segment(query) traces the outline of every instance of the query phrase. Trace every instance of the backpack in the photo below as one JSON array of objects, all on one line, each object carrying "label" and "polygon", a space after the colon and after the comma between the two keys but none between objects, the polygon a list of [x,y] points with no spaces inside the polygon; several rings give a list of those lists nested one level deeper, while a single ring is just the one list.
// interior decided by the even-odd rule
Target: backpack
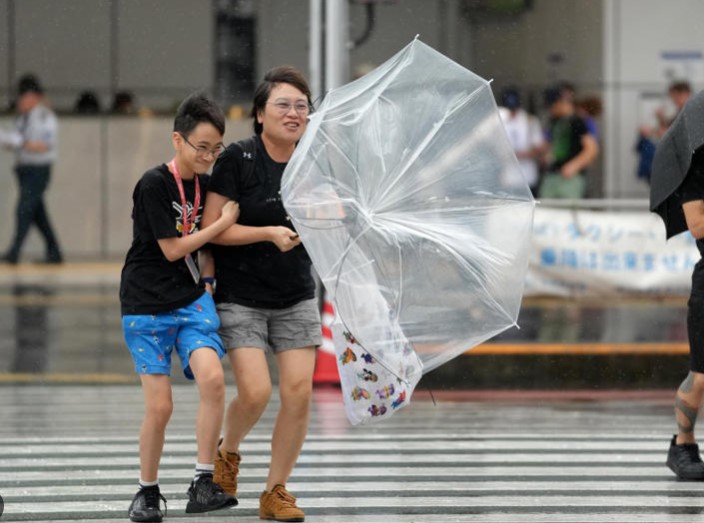
[{"label": "backpack", "polygon": [[240,166],[243,179],[244,178],[249,178],[253,173],[255,167],[256,151],[256,144],[255,137],[251,137],[238,141],[237,144],[242,150],[242,155],[240,158]]}]

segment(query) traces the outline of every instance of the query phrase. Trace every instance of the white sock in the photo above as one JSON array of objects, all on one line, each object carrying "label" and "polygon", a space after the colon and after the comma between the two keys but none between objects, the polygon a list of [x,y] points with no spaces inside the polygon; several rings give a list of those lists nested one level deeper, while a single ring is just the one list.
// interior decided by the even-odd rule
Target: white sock
[{"label": "white sock", "polygon": [[208,464],[196,463],[194,476],[194,480],[197,480],[201,476],[206,474],[212,476],[214,472],[214,464]]},{"label": "white sock", "polygon": [[140,478],[139,483],[140,490],[148,487],[158,486],[158,479],[153,481],[145,481]]}]

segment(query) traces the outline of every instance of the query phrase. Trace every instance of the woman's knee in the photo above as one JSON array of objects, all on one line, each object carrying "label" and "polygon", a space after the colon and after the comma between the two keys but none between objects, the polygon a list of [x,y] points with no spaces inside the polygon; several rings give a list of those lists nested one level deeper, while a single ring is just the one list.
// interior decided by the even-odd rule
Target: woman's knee
[{"label": "woman's knee", "polygon": [[242,402],[251,408],[255,408],[264,409],[270,400],[272,392],[272,387],[270,383],[258,383],[254,384],[238,384],[238,401]]},{"label": "woman's knee", "polygon": [[306,408],[309,406],[312,395],[312,381],[305,379],[299,379],[280,384],[280,395],[282,403],[286,403],[288,408]]}]

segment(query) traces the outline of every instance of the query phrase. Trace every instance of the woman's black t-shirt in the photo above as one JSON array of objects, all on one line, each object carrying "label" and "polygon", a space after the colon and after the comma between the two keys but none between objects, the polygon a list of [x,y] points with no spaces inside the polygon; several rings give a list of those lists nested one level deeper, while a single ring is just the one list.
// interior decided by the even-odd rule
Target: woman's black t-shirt
[{"label": "woman's black t-shirt", "polygon": [[[315,285],[311,272],[311,261],[302,244],[283,254],[272,242],[265,241],[243,246],[211,246],[215,262],[217,285],[215,301],[264,308],[285,308],[314,297]],[[248,226],[284,226],[294,229],[282,203],[280,191],[281,177],[287,164],[274,162],[268,154],[260,138],[256,135],[253,155],[245,150],[239,143],[234,143],[227,147],[214,166],[209,190],[238,202],[240,210],[238,224]]]},{"label": "woman's black t-shirt", "polygon": [[[168,261],[160,248],[157,240],[182,236],[183,218],[182,200],[173,175],[165,164],[146,171],[133,191],[133,242],[127,254],[121,277],[120,294],[122,315],[156,314],[184,307],[201,297],[205,291],[202,283],[196,284],[183,258],[172,262]],[[209,175],[196,175],[200,186],[201,200],[195,221],[195,227],[191,232],[199,230]],[[195,180],[183,180],[189,220],[191,218],[195,197]],[[192,253],[193,260],[197,262],[197,253]]]}]

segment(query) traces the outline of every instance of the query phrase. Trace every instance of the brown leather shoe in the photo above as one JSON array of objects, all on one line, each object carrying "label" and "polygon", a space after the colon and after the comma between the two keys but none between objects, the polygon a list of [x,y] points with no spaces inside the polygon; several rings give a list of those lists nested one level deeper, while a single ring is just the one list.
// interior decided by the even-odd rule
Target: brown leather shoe
[{"label": "brown leather shoe", "polygon": [[[236,496],[237,492],[237,478],[239,471],[239,465],[241,461],[241,456],[236,452],[233,453],[222,451],[218,448],[214,461],[214,468],[213,481],[219,485],[224,491],[232,496]],[[222,438],[218,446],[222,443]]]},{"label": "brown leather shoe", "polygon": [[284,486],[279,484],[273,487],[271,491],[264,491],[260,497],[260,502],[259,515],[260,519],[272,520],[282,522],[303,522],[305,517],[304,512],[296,506],[296,498],[287,491]]}]

